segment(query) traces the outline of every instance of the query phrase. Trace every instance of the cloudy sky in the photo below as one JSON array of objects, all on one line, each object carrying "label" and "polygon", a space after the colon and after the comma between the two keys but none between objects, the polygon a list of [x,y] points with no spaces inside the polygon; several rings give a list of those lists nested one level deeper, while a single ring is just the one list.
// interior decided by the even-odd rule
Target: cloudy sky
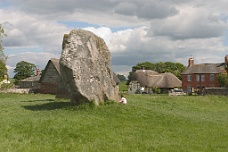
[{"label": "cloudy sky", "polygon": [[0,0],[0,22],[5,30],[7,37],[3,39],[4,53],[10,57],[7,62],[8,71],[10,76],[14,76],[13,70],[18,62],[25,61],[33,63],[39,66],[41,70],[45,68],[45,66],[50,58],[60,58],[62,40],[65,33],[69,33],[72,29],[81,28],[89,30],[103,38],[108,46],[112,56],[112,67],[113,71],[119,74],[123,74],[127,76],[132,67],[138,63],[147,61],[152,62],[165,62],[169,61],[174,62],[179,62],[187,66],[188,57],[194,57],[195,63],[224,62],[224,58],[228,53],[228,1],[226,0],[165,0],[33,0]]}]

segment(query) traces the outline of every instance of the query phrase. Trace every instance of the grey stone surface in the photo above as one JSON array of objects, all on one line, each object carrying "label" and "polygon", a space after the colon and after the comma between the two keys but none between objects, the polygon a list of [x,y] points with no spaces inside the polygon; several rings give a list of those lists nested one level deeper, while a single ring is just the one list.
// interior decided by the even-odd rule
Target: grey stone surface
[{"label": "grey stone surface", "polygon": [[111,60],[111,56],[109,51],[103,39],[88,31],[80,29],[75,29],[77,30],[72,30],[69,34],[65,34],[63,40],[62,48],[62,52],[60,60],[60,68],[61,74],[66,85],[71,95],[71,101],[76,103],[89,102],[94,101],[98,106],[100,102],[109,100],[113,100],[118,101],[118,93],[119,89],[113,78],[113,73],[110,66]]}]

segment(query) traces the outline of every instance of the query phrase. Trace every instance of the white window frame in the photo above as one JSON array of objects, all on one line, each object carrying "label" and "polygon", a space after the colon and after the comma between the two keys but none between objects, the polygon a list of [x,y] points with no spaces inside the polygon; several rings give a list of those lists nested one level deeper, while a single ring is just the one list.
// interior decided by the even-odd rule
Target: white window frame
[{"label": "white window frame", "polygon": [[204,82],[205,80],[205,75],[203,73],[201,76],[201,82]]},{"label": "white window frame", "polygon": [[200,80],[200,75],[198,73],[196,76],[196,81],[199,82]]},{"label": "white window frame", "polygon": [[187,81],[190,82],[192,81],[192,75],[187,75]]},{"label": "white window frame", "polygon": [[210,81],[214,81],[215,79],[215,74],[210,74]]}]

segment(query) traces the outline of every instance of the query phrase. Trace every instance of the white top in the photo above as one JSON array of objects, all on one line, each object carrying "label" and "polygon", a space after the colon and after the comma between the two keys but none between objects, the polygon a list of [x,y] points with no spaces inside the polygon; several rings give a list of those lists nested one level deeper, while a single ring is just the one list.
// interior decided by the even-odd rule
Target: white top
[{"label": "white top", "polygon": [[124,104],[127,104],[127,99],[123,97],[122,97],[120,101],[118,101]]}]

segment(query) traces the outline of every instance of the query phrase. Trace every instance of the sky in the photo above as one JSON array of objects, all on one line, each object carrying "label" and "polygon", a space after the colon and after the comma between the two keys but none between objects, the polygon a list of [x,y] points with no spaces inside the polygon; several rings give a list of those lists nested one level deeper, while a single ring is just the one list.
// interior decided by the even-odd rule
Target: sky
[{"label": "sky", "polygon": [[142,62],[179,62],[187,66],[188,62],[188,58],[193,57],[196,63],[219,63],[224,62],[224,58],[228,53],[228,0],[220,0],[159,0],[33,0],[0,0],[0,23],[4,29],[8,37],[3,38],[4,53],[10,58],[6,62],[10,78],[14,76],[13,70],[18,62],[23,61],[30,62],[38,66],[41,70],[44,69],[48,61],[52,58],[59,58],[62,50],[62,45],[63,35],[70,33],[71,30],[80,28],[88,30],[103,38],[107,45],[111,54],[112,59],[111,63],[112,69],[115,73],[127,76],[133,66]]}]

